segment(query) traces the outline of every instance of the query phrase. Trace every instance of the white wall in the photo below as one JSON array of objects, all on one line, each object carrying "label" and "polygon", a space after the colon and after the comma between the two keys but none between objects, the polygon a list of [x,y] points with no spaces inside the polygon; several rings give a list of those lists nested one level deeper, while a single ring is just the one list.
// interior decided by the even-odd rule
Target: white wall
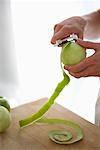
[{"label": "white wall", "polygon": [[[57,23],[69,17],[76,15],[84,15],[82,14],[87,13],[99,8],[100,2],[91,0],[92,1],[86,0],[65,0],[67,1],[61,0],[52,0],[48,1],[44,0],[12,0],[11,6],[12,10],[13,27],[14,33],[15,44],[17,57],[17,61],[19,74],[19,88],[18,97],[14,99],[20,104],[35,100],[44,97],[50,97],[58,82],[62,79],[62,75],[59,63],[60,48],[54,46],[49,43],[53,34],[53,26]],[[69,85],[64,90],[56,101],[62,105],[76,113],[94,123],[94,112],[95,104],[98,92],[99,85],[98,78],[88,78],[80,79],[70,78],[72,79]]]}]

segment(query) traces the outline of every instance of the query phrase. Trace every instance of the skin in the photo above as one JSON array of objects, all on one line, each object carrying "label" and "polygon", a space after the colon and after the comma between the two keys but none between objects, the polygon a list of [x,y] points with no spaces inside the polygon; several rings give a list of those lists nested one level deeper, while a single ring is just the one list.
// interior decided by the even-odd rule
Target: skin
[{"label": "skin", "polygon": [[85,48],[88,49],[93,49],[95,52],[92,56],[88,57],[78,64],[73,66],[65,66],[64,68],[69,71],[69,73],[73,76],[77,78],[84,77],[95,76],[100,77],[100,43],[96,43],[80,40],[79,40],[76,42]]},{"label": "skin", "polygon": [[59,23],[54,26],[54,33],[52,38],[51,41],[52,44],[55,44],[57,39],[63,39],[73,33],[77,34],[79,38],[77,41],[77,43],[87,49],[91,49],[95,51],[95,52],[92,56],[87,58],[78,64],[73,66],[65,66],[64,68],[69,71],[69,73],[73,76],[77,78],[83,77],[87,77],[91,76],[100,77],[100,43],[95,43],[87,41],[83,41],[84,38],[86,38],[90,40],[92,39],[96,39],[100,37],[100,10],[98,10],[94,12],[87,15],[85,15],[81,17],[77,16],[69,18]]}]

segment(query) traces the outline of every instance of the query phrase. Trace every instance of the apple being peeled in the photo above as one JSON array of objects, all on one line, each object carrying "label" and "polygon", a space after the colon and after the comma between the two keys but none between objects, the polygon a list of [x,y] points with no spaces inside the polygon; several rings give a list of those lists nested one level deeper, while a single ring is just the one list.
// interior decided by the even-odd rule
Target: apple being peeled
[{"label": "apple being peeled", "polygon": [[76,43],[74,42],[68,42],[62,46],[61,57],[61,62],[65,65],[73,65],[77,64],[83,60],[83,58],[84,60],[86,56],[86,52],[85,48],[84,48]]}]

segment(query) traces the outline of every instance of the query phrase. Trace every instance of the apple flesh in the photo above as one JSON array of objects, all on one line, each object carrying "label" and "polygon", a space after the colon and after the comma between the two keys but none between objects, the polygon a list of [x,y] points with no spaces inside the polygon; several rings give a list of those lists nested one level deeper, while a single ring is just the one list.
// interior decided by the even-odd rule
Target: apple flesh
[{"label": "apple flesh", "polygon": [[61,62],[65,65],[73,65],[77,64],[83,60],[83,58],[84,60],[86,56],[86,52],[85,48],[84,48],[76,43],[74,42],[68,42],[62,46],[61,57]]}]

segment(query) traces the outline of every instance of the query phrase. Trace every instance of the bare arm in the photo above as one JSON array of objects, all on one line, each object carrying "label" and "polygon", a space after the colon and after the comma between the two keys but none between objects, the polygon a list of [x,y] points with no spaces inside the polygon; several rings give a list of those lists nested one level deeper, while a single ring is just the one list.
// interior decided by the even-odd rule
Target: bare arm
[{"label": "bare arm", "polygon": [[[67,19],[55,25],[54,29],[54,33],[52,39],[51,38],[51,42],[53,45],[56,41],[56,40],[65,38],[66,37],[73,33],[77,34],[80,39],[86,38],[89,39],[96,39],[100,37],[100,9],[96,11],[86,15],[82,16],[75,16]],[[79,44],[85,48],[94,49],[95,53],[91,56],[85,59],[81,62],[79,64],[72,66],[65,66],[64,68],[69,71],[69,73],[73,76],[77,78],[84,77],[93,76],[100,77],[100,43],[96,43],[88,42],[81,40],[77,40],[78,44]]]},{"label": "bare arm", "polygon": [[95,39],[100,37],[100,9],[87,15],[84,15],[82,18],[86,20],[86,23],[84,31],[84,37],[88,39]]},{"label": "bare arm", "polygon": [[61,22],[56,24],[54,27],[54,32],[53,36],[51,40],[51,42],[53,45],[56,41],[56,40],[65,38],[66,37],[73,33],[77,34],[79,38],[83,39],[84,38],[91,39],[95,39],[100,37],[100,9],[96,11],[86,15],[82,16],[75,16],[67,19]]}]

